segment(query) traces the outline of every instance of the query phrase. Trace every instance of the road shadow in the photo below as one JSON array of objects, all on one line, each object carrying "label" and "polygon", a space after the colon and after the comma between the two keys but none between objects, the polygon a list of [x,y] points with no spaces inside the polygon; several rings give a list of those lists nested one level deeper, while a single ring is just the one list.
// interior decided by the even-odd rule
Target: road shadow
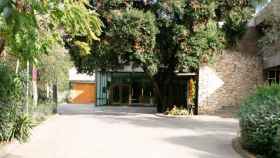
[{"label": "road shadow", "polygon": [[[230,141],[232,137],[236,136],[231,133],[223,133],[225,134],[217,133],[212,133],[210,134],[200,134],[195,136],[193,135],[187,135],[183,136],[166,138],[165,141],[166,141],[173,144],[183,146],[189,148],[205,153],[205,156],[201,155],[200,158],[225,158],[219,155],[227,155],[231,153],[235,153],[231,146],[231,141]],[[227,156],[231,158],[231,155]]]},{"label": "road shadow", "polygon": [[204,118],[204,116],[197,116],[186,118],[168,118],[158,117],[154,115],[144,114],[136,114],[138,113],[130,114],[121,114],[105,115],[101,113],[100,115],[95,115],[89,116],[87,117],[92,117],[95,119],[99,119],[108,123],[112,124],[121,122],[138,126],[150,128],[156,128],[177,129],[189,129],[201,131],[202,130],[206,130],[210,132],[212,131],[235,132],[235,129],[238,129],[238,121],[234,119],[224,119],[226,118],[212,119],[217,117],[209,117],[209,119],[207,119],[208,117]]},{"label": "road shadow", "polygon": [[82,104],[65,104],[58,106],[57,110],[58,114],[63,115],[111,115],[118,116],[136,114],[152,114],[156,113],[156,109],[155,107],[151,107],[131,106],[98,106]]}]

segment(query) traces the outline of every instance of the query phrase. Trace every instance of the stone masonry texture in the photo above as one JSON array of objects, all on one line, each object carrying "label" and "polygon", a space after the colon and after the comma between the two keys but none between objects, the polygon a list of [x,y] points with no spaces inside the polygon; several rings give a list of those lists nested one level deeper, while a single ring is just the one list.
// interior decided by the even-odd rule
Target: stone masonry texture
[{"label": "stone masonry texture", "polygon": [[225,50],[221,55],[217,56],[213,64],[203,64],[200,66],[199,93],[199,113],[213,114],[217,113],[220,109],[232,109],[228,107],[233,107],[234,109],[238,109],[240,104],[246,97],[252,93],[257,86],[263,84],[263,69],[262,58],[257,54],[257,50],[256,43],[258,37],[256,32],[254,28],[250,28],[245,35],[235,50]]}]

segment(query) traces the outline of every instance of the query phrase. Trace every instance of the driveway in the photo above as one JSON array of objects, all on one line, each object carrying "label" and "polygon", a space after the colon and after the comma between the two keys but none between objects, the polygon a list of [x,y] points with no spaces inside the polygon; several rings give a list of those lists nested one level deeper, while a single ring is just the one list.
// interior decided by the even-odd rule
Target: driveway
[{"label": "driveway", "polygon": [[28,143],[22,144],[12,144],[5,147],[5,158],[239,158],[238,154],[235,153],[231,146],[231,139],[237,136],[238,122],[234,119],[226,119],[217,117],[203,116],[188,118],[165,118],[156,116],[152,114],[142,114],[132,113],[128,114],[120,113],[109,114],[103,113],[97,113],[88,115],[58,115],[53,117],[34,129],[32,137]]}]

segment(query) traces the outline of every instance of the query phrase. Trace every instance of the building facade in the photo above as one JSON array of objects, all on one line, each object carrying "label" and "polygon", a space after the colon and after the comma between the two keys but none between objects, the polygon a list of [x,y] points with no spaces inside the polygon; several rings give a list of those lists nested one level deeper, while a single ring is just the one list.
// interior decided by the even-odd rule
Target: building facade
[{"label": "building facade", "polygon": [[[96,72],[97,94],[97,105],[101,106],[104,105],[117,105],[140,106],[154,106],[157,104],[154,92],[154,87],[150,79],[149,79],[141,68],[134,68],[130,65],[126,65],[123,69],[116,71],[105,71],[107,72],[98,71]],[[169,85],[165,85],[168,90],[168,94],[165,96],[172,96],[172,98],[166,97],[168,104],[181,105],[183,106],[187,104],[187,99],[189,94],[188,85],[190,78],[195,74],[190,74],[178,74],[177,78]]]},{"label": "building facade", "polygon": [[[232,49],[224,50],[222,54],[217,55],[213,64],[204,64],[200,65],[197,88],[198,90],[198,103],[199,113],[214,114],[219,113],[220,110],[225,110],[233,113],[237,111],[241,102],[248,96],[259,86],[265,83],[280,82],[280,52],[276,52],[272,54],[260,54],[257,45],[258,40],[260,36],[258,28],[267,17],[274,16],[280,9],[280,0],[272,0],[272,2],[256,15],[248,25],[248,30],[236,48]],[[134,105],[151,106],[157,104],[153,92],[153,87],[151,83],[140,68],[134,68],[131,66],[125,66],[122,70],[116,71],[108,71],[104,72],[100,71],[96,71],[96,105]],[[189,94],[189,82],[190,78],[197,75],[190,75],[182,76],[178,75],[176,82],[171,85],[165,85],[170,87],[170,93],[174,95],[178,101],[173,104],[180,105],[185,104]]]},{"label": "building facade", "polygon": [[78,73],[76,69],[75,68],[71,68],[69,71],[70,90],[70,93],[68,97],[68,101],[71,103],[76,104],[88,104],[95,105],[96,103],[96,79],[95,74],[91,75],[84,74]]},{"label": "building facade", "polygon": [[[69,102],[75,104],[90,104],[96,106],[108,106],[106,105],[115,106],[157,106],[156,98],[154,92],[154,88],[150,79],[149,79],[141,68],[135,68],[131,65],[127,65],[121,69],[113,71],[97,71],[92,75],[82,74],[78,73],[76,69],[72,68],[69,72],[69,76],[70,84],[71,88],[69,98]],[[164,85],[168,90],[165,98],[168,104],[172,105],[185,106],[188,102],[188,97],[191,91],[189,87],[189,81],[196,74],[186,73],[178,73],[176,79],[169,85]]]},{"label": "building facade", "polygon": [[143,72],[135,72],[120,71],[116,72],[96,72],[97,80],[97,105],[135,105],[150,106],[155,105],[153,90],[152,84],[148,79]]},{"label": "building facade", "polygon": [[[213,65],[201,65],[199,76],[199,104],[200,112],[209,114],[212,113],[219,113],[220,110],[227,110],[233,112],[237,112],[239,108],[240,103],[255,90],[258,86],[269,83],[279,83],[280,79],[280,52],[265,52],[261,53],[257,45],[258,41],[262,36],[261,30],[265,21],[269,18],[280,17],[279,9],[280,9],[280,0],[272,0],[264,9],[257,13],[253,19],[248,24],[248,29],[245,35],[238,45],[236,49],[230,50],[224,50],[223,54],[219,55]],[[279,48],[279,45],[275,46]]]}]

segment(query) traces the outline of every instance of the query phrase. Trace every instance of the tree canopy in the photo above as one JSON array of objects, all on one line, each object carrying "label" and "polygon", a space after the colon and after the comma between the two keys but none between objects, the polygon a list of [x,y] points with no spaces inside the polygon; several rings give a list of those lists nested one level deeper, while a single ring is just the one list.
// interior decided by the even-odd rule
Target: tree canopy
[{"label": "tree canopy", "polygon": [[[274,55],[279,52],[280,48],[279,46],[280,34],[280,13],[278,12],[273,11],[272,9],[270,10],[268,9],[265,15],[263,20],[264,20],[258,27],[260,28],[262,35],[258,42],[259,50],[264,56],[270,56]],[[280,4],[279,1],[274,1],[273,4],[279,9],[278,5]]]},{"label": "tree canopy", "polygon": [[101,30],[102,24],[97,15],[94,11],[90,9],[90,4],[85,0],[80,1],[68,0],[63,1],[55,0],[0,0],[0,32],[1,44],[5,46],[8,52],[13,54],[23,61],[28,61],[35,62],[40,53],[46,53],[50,51],[54,45],[63,41],[61,36],[66,35],[72,37],[83,36],[87,39],[86,42],[90,44],[93,40],[97,40]]},{"label": "tree canopy", "polygon": [[57,47],[51,52],[47,54],[41,54],[39,58],[40,58],[40,62],[37,67],[39,75],[39,80],[38,78],[39,86],[40,88],[40,86],[45,88],[46,84],[57,84],[58,88],[59,91],[63,91],[67,90],[67,87],[69,87],[69,69],[73,67],[72,60],[71,62],[70,56],[66,51],[66,50],[61,47]]},{"label": "tree canopy", "polygon": [[[254,12],[254,4],[249,0],[225,0],[221,1],[213,0],[139,0],[132,1],[122,0],[104,0],[100,1],[96,0],[93,4],[97,13],[99,13],[103,22],[105,27],[99,41],[93,42],[92,46],[92,50],[89,54],[81,53],[83,50],[76,46],[73,42],[69,42],[72,57],[79,71],[88,73],[92,73],[96,70],[103,70],[116,69],[131,63],[142,68],[155,84],[155,89],[158,89],[157,94],[158,98],[164,98],[166,91],[159,88],[167,84],[174,79],[175,72],[196,72],[200,63],[208,61],[227,47],[234,46],[238,40],[245,32],[247,22]],[[160,104],[165,104],[159,100]]]}]

